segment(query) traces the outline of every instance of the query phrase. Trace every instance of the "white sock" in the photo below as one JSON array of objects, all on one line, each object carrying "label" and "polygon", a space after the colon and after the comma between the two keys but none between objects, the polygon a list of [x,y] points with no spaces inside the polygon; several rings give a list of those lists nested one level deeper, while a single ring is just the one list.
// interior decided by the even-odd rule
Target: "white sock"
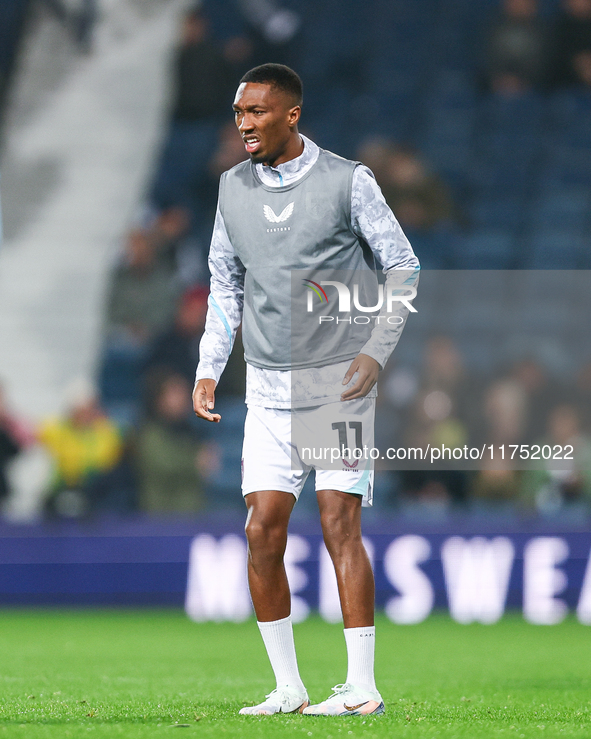
[{"label": "white sock", "polygon": [[348,659],[348,666],[346,682],[369,690],[376,691],[374,672],[375,638],[375,626],[367,627],[345,628],[344,633],[346,642]]},{"label": "white sock", "polygon": [[287,685],[300,689],[305,692],[304,686],[299,674],[295,649],[291,616],[282,619],[269,622],[257,622],[267,651],[276,680],[277,687]]}]

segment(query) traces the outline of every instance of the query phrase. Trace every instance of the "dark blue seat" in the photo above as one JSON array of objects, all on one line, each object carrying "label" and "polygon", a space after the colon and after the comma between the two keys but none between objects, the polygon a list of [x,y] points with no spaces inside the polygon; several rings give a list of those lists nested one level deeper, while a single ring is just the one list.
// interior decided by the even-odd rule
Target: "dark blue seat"
[{"label": "dark blue seat", "polygon": [[101,358],[98,379],[101,400],[106,403],[121,401],[131,401],[135,402],[140,400],[142,387],[141,382],[145,359],[145,348],[135,348],[130,345],[117,344],[113,342],[106,345]]},{"label": "dark blue seat", "polygon": [[417,93],[418,87],[418,81],[416,75],[409,71],[401,69],[396,66],[392,67],[383,65],[381,61],[369,65],[368,72],[370,76],[368,83],[368,90],[381,94],[393,94],[413,96]]},{"label": "dark blue seat", "polygon": [[[413,2],[408,2],[408,0],[374,0],[371,9],[371,15],[381,25],[386,22],[404,24],[409,24],[411,23],[420,24],[433,17],[438,1],[439,0],[413,0]],[[365,9],[368,10],[368,3],[364,3]]]},{"label": "dark blue seat", "polygon": [[519,312],[518,320],[521,329],[529,334],[537,334],[542,342],[547,341],[549,332],[564,333],[565,328],[569,327],[572,319],[572,312],[569,305],[565,305],[564,301],[551,300],[545,299],[531,302],[522,306]]},{"label": "dark blue seat", "polygon": [[478,199],[471,204],[468,209],[468,214],[472,225],[478,228],[505,228],[513,230],[519,227],[524,218],[524,211],[523,202],[521,198],[514,197],[508,198],[503,197],[498,199]]},{"label": "dark blue seat", "polygon": [[492,157],[479,156],[471,161],[469,167],[469,175],[470,183],[478,193],[489,193],[492,197],[502,193],[513,196],[517,195],[522,196],[526,194],[531,186],[531,176],[530,167],[518,161],[496,159]]},{"label": "dark blue seat", "polygon": [[585,243],[581,232],[573,229],[553,229],[543,228],[532,232],[529,239],[529,249],[523,260],[523,266],[527,269],[579,269],[585,261]]},{"label": "dark blue seat", "polygon": [[152,185],[152,199],[159,207],[165,207],[171,203],[185,203],[190,202],[193,190],[203,184],[207,177],[207,163],[216,144],[218,132],[218,122],[209,120],[191,122],[179,121],[171,123]]},{"label": "dark blue seat", "polygon": [[445,142],[430,140],[422,141],[421,150],[426,159],[433,167],[453,189],[457,193],[463,193],[467,186],[469,179],[469,151],[463,142]]},{"label": "dark blue seat", "polygon": [[591,186],[591,168],[585,160],[578,162],[574,160],[569,162],[550,162],[545,166],[540,174],[542,182],[553,183],[555,188],[562,189],[578,188]]},{"label": "dark blue seat", "polygon": [[458,348],[467,365],[473,370],[485,376],[502,366],[504,358],[501,354],[504,336],[489,331],[483,332],[483,326],[487,326],[487,322],[472,329],[459,332],[456,340]]},{"label": "dark blue seat", "polygon": [[504,162],[521,166],[527,166],[540,156],[540,151],[545,147],[545,138],[542,131],[535,129],[531,131],[518,129],[508,130],[483,130],[481,126],[477,131],[476,142],[476,148],[481,155],[492,159],[497,162]]},{"label": "dark blue seat", "polygon": [[[576,186],[585,186],[591,184],[591,150],[590,146],[570,145],[564,143],[556,145],[549,153],[542,175],[560,181],[565,185]],[[589,141],[591,145],[591,133],[588,133]]]},{"label": "dark blue seat", "polygon": [[335,126],[333,118],[325,114],[307,120],[305,131],[310,135],[319,146],[335,153],[341,156],[354,157],[355,151],[355,144],[359,142],[355,138],[351,136],[351,132],[342,127]]},{"label": "dark blue seat", "polygon": [[[484,300],[472,297],[470,301],[464,300],[460,301],[454,308],[452,322],[453,328],[461,333],[470,332],[477,332],[485,327],[487,332],[501,332],[505,325],[505,314],[504,307],[499,300]],[[483,274],[488,273],[488,270],[479,270]],[[472,269],[466,273],[472,275]]]},{"label": "dark blue seat", "polygon": [[505,302],[512,289],[512,279],[503,271],[491,271],[493,270],[480,273],[476,279],[469,272],[465,271],[459,272],[454,275],[454,290],[461,295],[464,302],[468,304],[472,301],[477,302],[477,301],[500,304]]},{"label": "dark blue seat", "polygon": [[589,217],[591,196],[588,190],[584,188],[571,188],[562,190],[545,192],[534,202],[530,209],[529,216],[532,226],[536,226],[564,228],[583,228]]},{"label": "dark blue seat", "polygon": [[458,237],[453,228],[443,225],[428,232],[420,231],[414,231],[407,228],[405,232],[421,264],[421,269],[446,269],[452,267],[454,244]]},{"label": "dark blue seat", "polygon": [[226,0],[203,0],[203,9],[211,25],[215,38],[225,39],[242,35],[247,32],[246,23],[241,13],[229,13],[228,10]]},{"label": "dark blue seat", "polygon": [[483,126],[492,131],[517,132],[521,131],[525,134],[534,134],[537,129],[541,128],[543,122],[545,110],[542,97],[535,93],[529,92],[518,95],[507,96],[494,94],[489,95],[484,98],[480,108],[481,119]]},{"label": "dark blue seat", "polygon": [[457,69],[442,68],[433,73],[430,90],[425,96],[426,106],[434,105],[440,109],[453,110],[464,110],[471,109],[475,106],[477,98],[473,75]]},{"label": "dark blue seat", "polygon": [[460,142],[468,148],[472,134],[474,123],[474,117],[470,111],[460,110],[442,110],[434,106],[425,111],[425,138],[430,141],[453,142]]},{"label": "dark blue seat", "polygon": [[591,115],[579,118],[569,126],[564,128],[561,132],[558,132],[557,138],[568,147],[574,148],[585,149],[591,146]]},{"label": "dark blue seat", "polygon": [[515,261],[515,241],[511,232],[500,229],[484,229],[465,236],[457,241],[456,250],[456,261],[459,269],[508,269],[512,267]]},{"label": "dark blue seat", "polygon": [[145,364],[145,349],[121,342],[108,341],[104,347],[100,361],[97,380],[101,404],[108,413],[112,417],[122,426],[130,426],[137,420],[142,398],[143,385],[142,380]]},{"label": "dark blue seat", "polygon": [[550,99],[548,108],[550,117],[550,121],[557,133],[564,129],[582,120],[588,119],[591,114],[591,92],[581,88],[574,88],[567,90],[562,90],[553,94]]}]

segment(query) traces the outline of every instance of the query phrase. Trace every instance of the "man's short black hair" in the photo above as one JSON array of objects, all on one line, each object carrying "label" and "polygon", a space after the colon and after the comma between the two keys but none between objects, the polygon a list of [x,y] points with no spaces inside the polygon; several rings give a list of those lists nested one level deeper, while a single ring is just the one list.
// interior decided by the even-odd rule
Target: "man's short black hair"
[{"label": "man's short black hair", "polygon": [[293,98],[296,105],[301,105],[303,98],[303,84],[298,74],[293,70],[285,65],[273,63],[268,63],[256,67],[247,72],[240,81],[241,84],[246,83],[269,84],[274,88],[282,91],[288,94]]}]

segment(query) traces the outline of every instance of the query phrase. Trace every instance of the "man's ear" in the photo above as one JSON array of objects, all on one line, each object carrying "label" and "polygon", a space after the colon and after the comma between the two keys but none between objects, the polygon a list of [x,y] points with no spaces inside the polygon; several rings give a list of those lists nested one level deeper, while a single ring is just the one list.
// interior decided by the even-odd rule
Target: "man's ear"
[{"label": "man's ear", "polygon": [[290,127],[294,127],[298,124],[301,114],[301,108],[299,105],[294,107],[289,110],[289,115],[288,119]]}]

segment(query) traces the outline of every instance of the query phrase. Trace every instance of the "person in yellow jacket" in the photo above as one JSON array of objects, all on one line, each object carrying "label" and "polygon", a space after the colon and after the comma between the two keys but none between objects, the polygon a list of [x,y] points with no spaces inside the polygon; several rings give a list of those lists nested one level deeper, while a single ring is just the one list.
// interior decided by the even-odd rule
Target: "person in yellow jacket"
[{"label": "person in yellow jacket", "polygon": [[68,409],[65,415],[46,419],[40,426],[37,437],[52,457],[54,468],[47,505],[48,511],[62,516],[75,518],[85,514],[92,508],[97,498],[105,494],[105,477],[115,469],[121,460],[124,449],[124,441],[115,423],[105,416],[99,405],[95,394],[90,387],[78,384],[70,393]]}]

